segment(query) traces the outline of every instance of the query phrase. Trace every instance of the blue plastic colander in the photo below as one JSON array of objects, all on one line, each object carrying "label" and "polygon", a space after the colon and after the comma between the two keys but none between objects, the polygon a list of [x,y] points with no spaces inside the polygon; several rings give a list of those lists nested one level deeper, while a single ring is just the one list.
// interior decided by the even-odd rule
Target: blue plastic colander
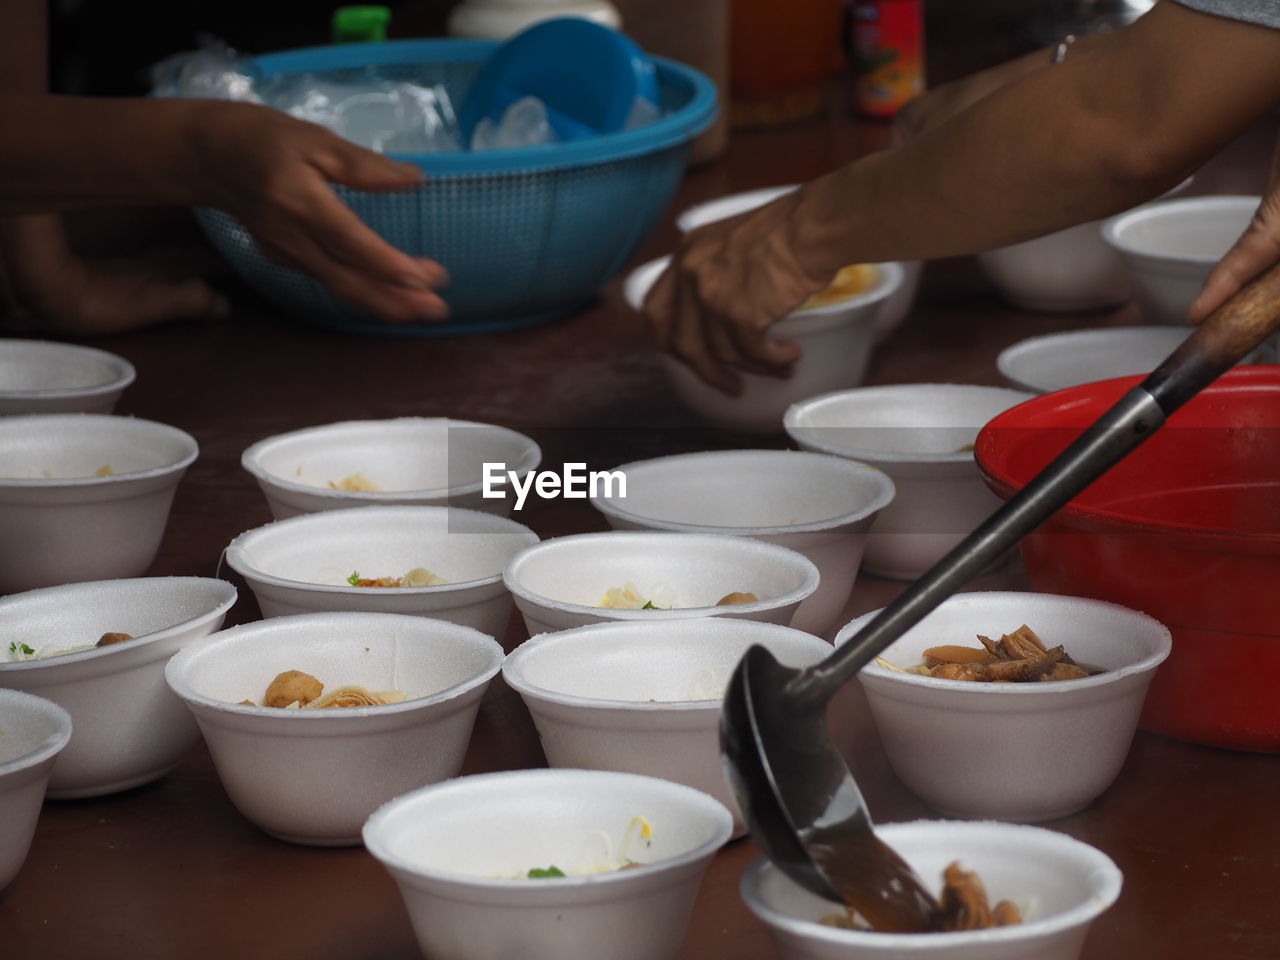
[{"label": "blue plastic colander", "polygon": [[[368,225],[401,250],[439,261],[452,277],[443,294],[452,311],[448,323],[393,327],[333,298],[315,279],[267,261],[237,220],[217,210],[200,210],[199,218],[212,243],[251,287],[302,319],[349,331],[423,335],[473,333],[537,324],[581,309],[626,263],[659,219],[681,180],[693,139],[713,122],[716,109],[715,85],[698,70],[654,57],[664,116],[650,125],[594,138],[529,148],[470,153],[392,154],[425,169],[429,179],[414,191],[371,193],[338,188],[342,197]],[[354,80],[371,65],[386,79],[445,86],[454,104],[463,103],[469,86],[497,43],[483,40],[433,39],[309,48],[257,57],[256,65],[267,75],[323,71],[335,80]]]}]

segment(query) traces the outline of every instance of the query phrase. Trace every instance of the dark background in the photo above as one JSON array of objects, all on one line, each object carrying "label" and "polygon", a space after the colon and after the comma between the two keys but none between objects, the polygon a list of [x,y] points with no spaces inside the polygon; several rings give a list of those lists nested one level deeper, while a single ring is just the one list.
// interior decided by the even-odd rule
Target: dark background
[{"label": "dark background", "polygon": [[[194,48],[203,33],[248,54],[326,43],[333,10],[345,4],[331,0],[186,0],[161,6],[142,0],[52,0],[52,88],[61,93],[127,95],[147,92],[149,66],[170,55]],[[1070,0],[928,0],[926,4],[927,62],[930,81],[936,83],[988,65],[1048,41],[1063,30],[1061,21],[1072,16]],[[447,15],[459,0],[409,0],[392,4],[390,37],[444,36]],[[777,0],[781,3],[803,3],[807,0]]]}]

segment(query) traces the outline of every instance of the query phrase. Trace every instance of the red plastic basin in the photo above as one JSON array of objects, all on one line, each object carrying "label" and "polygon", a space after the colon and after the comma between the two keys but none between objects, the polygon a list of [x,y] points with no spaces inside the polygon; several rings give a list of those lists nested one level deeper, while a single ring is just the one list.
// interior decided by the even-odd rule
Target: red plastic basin
[{"label": "red plastic basin", "polygon": [[[1173,652],[1155,675],[1140,724],[1146,729],[1198,743],[1280,753],[1280,365],[1236,368],[1174,414],[1157,433],[1023,542],[1020,548],[1035,590],[1110,600],[1152,615],[1171,628]],[[1010,497],[1141,377],[1126,377],[1053,392],[1016,406],[993,419],[979,435],[974,454],[989,486],[1004,499]]]}]

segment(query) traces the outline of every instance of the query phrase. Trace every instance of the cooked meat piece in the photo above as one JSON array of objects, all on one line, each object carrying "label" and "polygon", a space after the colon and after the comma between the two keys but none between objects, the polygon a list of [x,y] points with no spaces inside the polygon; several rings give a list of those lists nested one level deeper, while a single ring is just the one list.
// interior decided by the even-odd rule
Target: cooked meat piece
[{"label": "cooked meat piece", "polygon": [[925,649],[922,656],[925,663],[930,666],[942,663],[988,663],[997,658],[987,650],[957,645],[942,645]]},{"label": "cooked meat piece", "polygon": [[263,706],[284,708],[296,702],[303,706],[322,695],[324,685],[314,676],[298,670],[290,670],[281,673],[269,684],[263,699]]},{"label": "cooked meat piece", "polygon": [[944,886],[939,900],[942,929],[947,931],[979,929],[1021,923],[1020,910],[1008,900],[999,902],[994,910],[990,907],[985,887],[976,873],[963,870],[957,862],[953,862],[944,870]]},{"label": "cooked meat piece", "polygon": [[1040,680],[1067,680],[1084,678],[1090,676],[1090,672],[1073,663],[1062,661],[1054,664],[1051,670],[1041,676]]},{"label": "cooked meat piece", "polygon": [[980,681],[988,679],[985,674],[989,667],[981,663],[942,663],[932,669],[929,675],[935,678],[943,679],[969,681]]}]

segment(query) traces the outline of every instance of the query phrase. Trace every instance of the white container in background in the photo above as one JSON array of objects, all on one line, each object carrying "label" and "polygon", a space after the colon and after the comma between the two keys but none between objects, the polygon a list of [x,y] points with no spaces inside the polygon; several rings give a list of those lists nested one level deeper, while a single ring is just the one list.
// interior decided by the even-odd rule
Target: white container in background
[{"label": "white container in background", "polygon": [[564,17],[580,17],[614,29],[622,29],[621,18],[616,8],[606,0],[465,0],[454,8],[447,21],[447,34],[456,37],[506,39],[541,21]]}]

